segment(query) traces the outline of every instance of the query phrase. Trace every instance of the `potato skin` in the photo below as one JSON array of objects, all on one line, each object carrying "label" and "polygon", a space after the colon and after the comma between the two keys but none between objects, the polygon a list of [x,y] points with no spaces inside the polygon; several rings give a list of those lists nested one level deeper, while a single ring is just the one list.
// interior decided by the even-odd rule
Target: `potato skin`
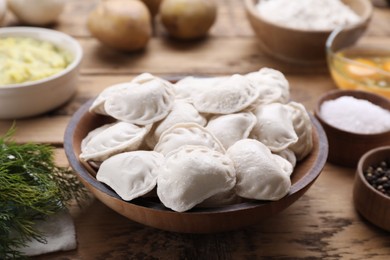
[{"label": "potato skin", "polygon": [[159,11],[159,7],[162,1],[163,0],[142,0],[148,8],[152,16],[153,17],[157,15]]},{"label": "potato skin", "polygon": [[161,3],[160,10],[160,15],[162,23],[172,37],[180,39],[194,39],[204,37],[216,20],[217,12],[217,7],[213,0],[165,0]]},{"label": "potato skin", "polygon": [[136,0],[112,0],[108,1],[103,1],[88,15],[87,26],[92,35],[98,39],[103,44],[115,49],[123,51],[136,51],[145,48],[152,34],[151,17],[147,8],[143,2]]}]

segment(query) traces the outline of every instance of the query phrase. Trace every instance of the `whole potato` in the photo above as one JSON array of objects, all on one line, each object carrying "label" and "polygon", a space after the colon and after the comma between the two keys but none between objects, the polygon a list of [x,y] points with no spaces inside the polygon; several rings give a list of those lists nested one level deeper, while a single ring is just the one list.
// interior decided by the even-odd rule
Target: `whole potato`
[{"label": "whole potato", "polygon": [[162,1],[163,0],[142,0],[148,8],[152,16],[152,17],[156,16],[159,10],[159,7]]},{"label": "whole potato", "polygon": [[212,0],[165,0],[161,3],[160,10],[161,21],[169,34],[176,38],[183,39],[194,39],[204,37],[216,20],[217,10],[216,3]]},{"label": "whole potato", "polygon": [[92,35],[104,44],[115,49],[126,51],[135,51],[145,48],[152,34],[151,17],[147,8],[143,2],[136,0],[110,0],[108,1],[101,1],[93,11],[89,14],[87,24],[88,28]]}]

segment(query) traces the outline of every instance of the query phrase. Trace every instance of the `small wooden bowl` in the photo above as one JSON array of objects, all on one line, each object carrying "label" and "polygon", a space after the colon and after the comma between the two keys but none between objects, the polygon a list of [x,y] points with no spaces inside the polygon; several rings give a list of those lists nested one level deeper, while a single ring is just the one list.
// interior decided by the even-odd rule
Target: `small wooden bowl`
[{"label": "small wooden bowl", "polygon": [[[260,0],[245,0],[245,5],[247,16],[252,27],[259,40],[261,46],[264,51],[271,56],[288,62],[306,64],[321,63],[325,63],[326,59],[325,44],[332,30],[303,30],[290,28],[269,22],[262,17],[257,10],[256,5]],[[366,0],[341,0],[361,17],[361,21],[345,29],[345,34],[351,43],[357,40],[364,32],[371,18],[373,9],[371,2]]]},{"label": "small wooden bowl", "polygon": [[316,119],[312,116],[314,146],[312,151],[305,159],[298,163],[291,177],[292,185],[289,194],[277,201],[270,202],[260,201],[248,201],[227,206],[208,208],[196,208],[183,213],[175,212],[167,208],[155,198],[140,198],[127,202],[123,200],[112,190],[107,186],[95,179],[96,172],[91,167],[80,162],[79,158],[81,141],[89,132],[97,127],[109,122],[110,118],[90,113],[88,109],[94,100],[91,100],[85,104],[75,113],[67,127],[64,139],[64,146],[66,154],[71,166],[74,170],[83,184],[100,200],[115,211],[130,219],[143,224],[164,230],[188,233],[208,233],[232,230],[260,222],[264,219],[274,215],[288,207],[303,195],[320,174],[326,162],[328,147],[326,136],[321,126]]},{"label": "small wooden bowl", "polygon": [[363,172],[370,166],[378,165],[381,161],[385,160],[390,161],[390,146],[384,146],[386,147],[381,147],[371,150],[363,155],[358,164],[357,171],[354,182],[353,193],[353,199],[356,210],[367,220],[377,226],[390,232],[390,197],[378,191],[371,186],[365,178]]},{"label": "small wooden bowl", "polygon": [[350,167],[356,167],[357,164],[361,156],[368,151],[377,147],[386,145],[390,145],[390,131],[374,134],[361,134],[349,132],[336,127],[326,122],[322,117],[320,112],[321,106],[324,101],[331,100],[344,96],[351,96],[358,99],[362,99],[370,101],[370,102],[388,110],[390,110],[390,100],[376,94],[363,91],[351,90],[335,90],[326,93],[320,97],[315,108],[315,115],[325,130],[329,144],[329,150],[328,161],[338,165]]}]

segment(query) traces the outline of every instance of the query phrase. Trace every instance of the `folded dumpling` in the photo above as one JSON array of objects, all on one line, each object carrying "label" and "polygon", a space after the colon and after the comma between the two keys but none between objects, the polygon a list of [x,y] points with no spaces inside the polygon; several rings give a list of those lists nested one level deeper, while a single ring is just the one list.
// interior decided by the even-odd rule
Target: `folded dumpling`
[{"label": "folded dumpling", "polygon": [[84,151],[86,147],[88,142],[96,136],[102,132],[106,129],[112,126],[117,123],[112,123],[110,124],[106,124],[94,129],[88,133],[86,137],[81,141],[81,151]]},{"label": "folded dumpling", "polygon": [[246,74],[245,77],[252,81],[255,86],[259,88],[260,91],[259,96],[256,102],[257,105],[277,102],[282,103],[287,103],[290,97],[289,90],[289,84],[287,80],[284,75],[280,71],[269,68],[263,68],[258,71]]},{"label": "folded dumpling", "polygon": [[124,91],[132,85],[128,82],[124,83],[116,84],[106,88],[98,95],[92,104],[89,109],[90,112],[104,115],[108,115],[106,111],[105,110],[104,105],[108,97],[116,93],[120,93]]},{"label": "folded dumpling", "polygon": [[253,103],[259,97],[259,90],[254,84],[242,75],[236,74],[228,78],[217,83],[202,91],[196,92],[192,94],[193,102],[194,105],[197,110],[202,113],[221,114],[226,114],[235,113],[245,109]]},{"label": "folded dumpling", "polygon": [[239,113],[216,116],[210,119],[206,127],[207,130],[209,131],[221,142],[225,149],[229,147],[239,140],[247,138],[255,125],[257,120],[253,113],[249,112],[241,112]]},{"label": "folded dumpling", "polygon": [[138,75],[131,80],[132,83],[136,83],[141,84],[145,83],[149,81],[156,80],[164,80],[161,78],[155,77],[155,76],[149,73],[143,73]]},{"label": "folded dumpling", "polygon": [[119,120],[140,125],[147,125],[158,121],[164,118],[169,113],[174,101],[174,93],[171,85],[167,81],[161,80],[158,77],[153,79],[144,81],[130,83],[129,87],[122,91],[108,96],[104,104],[104,108],[107,114]]},{"label": "folded dumpling", "polygon": [[203,127],[197,124],[193,123],[180,123],[173,126],[164,132],[161,136],[159,140],[154,149],[154,151],[159,152],[165,155],[174,150],[182,146],[187,145],[196,145],[205,146],[209,148],[220,152],[225,154],[225,150],[222,144],[218,141],[216,137]]},{"label": "folded dumpling", "polygon": [[289,162],[292,166],[293,167],[297,166],[296,165],[297,159],[295,153],[290,149],[288,148],[276,153],[275,154],[283,158]]},{"label": "folded dumpling", "polygon": [[288,147],[296,154],[297,160],[301,160],[307,156],[311,151],[313,147],[312,130],[312,126],[310,118],[308,113],[303,105],[299,103],[295,102],[291,102],[287,104],[292,110],[292,114],[293,126],[296,133],[298,137],[298,141]]},{"label": "folded dumpling", "polygon": [[235,187],[232,188],[232,189],[221,192],[218,193],[206,199],[197,206],[202,207],[217,207],[235,204],[239,203],[243,201],[243,198],[239,197],[236,193]]},{"label": "folded dumpling", "polygon": [[178,212],[183,212],[192,208],[206,199],[216,194],[231,190],[235,186],[236,180],[235,172],[233,162],[225,155],[219,152],[203,146],[197,146],[187,145],[176,150],[168,155],[164,164],[161,169],[157,178],[157,193],[160,200],[166,207]]},{"label": "folded dumpling", "polygon": [[154,132],[154,137],[157,142],[163,132],[176,124],[181,123],[195,123],[202,126],[205,126],[207,122],[206,118],[200,114],[194,107],[193,105],[184,100],[176,100],[169,114],[159,123]]},{"label": "folded dumpling", "polygon": [[155,188],[157,180],[158,173],[165,159],[161,154],[151,151],[134,151],[117,154],[109,158],[102,163],[96,175],[97,180],[104,183],[109,186],[124,200],[128,201],[146,194]]},{"label": "folded dumpling", "polygon": [[257,122],[250,135],[250,137],[260,141],[270,148],[274,152],[278,152],[283,150],[290,146],[298,141],[298,137],[294,129],[292,117],[292,112],[290,108],[284,104],[278,103],[272,103],[259,106],[255,111],[255,114],[257,118]]},{"label": "folded dumpling", "polygon": [[102,126],[103,129],[95,130],[95,132],[92,136],[88,136],[84,139],[85,141],[81,151],[80,158],[85,161],[91,160],[96,161],[102,161],[106,159],[115,154],[120,153],[126,151],[133,151],[138,149],[141,144],[143,139],[150,129],[150,126],[145,127],[141,127],[130,123],[122,122],[118,122],[107,126]]},{"label": "folded dumpling", "polygon": [[250,199],[265,200],[277,200],[285,196],[289,191],[291,184],[290,176],[293,169],[291,164],[288,161],[277,155],[272,154],[269,148],[257,140],[251,139],[244,139],[237,142],[228,149],[226,154],[231,158],[234,163],[236,171],[236,177],[237,181],[236,186],[236,191],[239,196]]},{"label": "folded dumpling", "polygon": [[189,76],[177,81],[175,85],[174,83],[174,88],[175,94],[177,99],[186,99],[191,102],[192,99],[193,101],[193,95],[195,95],[208,89],[213,87],[220,82],[228,78],[229,77],[197,77]]}]

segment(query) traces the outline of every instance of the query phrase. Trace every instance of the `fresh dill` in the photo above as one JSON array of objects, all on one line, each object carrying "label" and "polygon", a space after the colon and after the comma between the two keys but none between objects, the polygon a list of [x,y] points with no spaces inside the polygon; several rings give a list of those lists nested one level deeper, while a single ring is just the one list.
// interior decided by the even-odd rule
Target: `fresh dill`
[{"label": "fresh dill", "polygon": [[12,128],[2,137],[0,137],[0,259],[11,259],[24,257],[17,249],[24,246],[27,241],[36,240],[45,244],[45,234],[41,233],[34,228],[34,224],[40,220],[44,220],[49,216],[57,213],[67,208],[69,204],[75,201],[80,202],[87,196],[85,189],[70,169],[56,166],[54,160],[54,151],[52,147],[47,145],[30,143],[26,144],[18,144],[11,140],[14,132],[14,128]]}]

